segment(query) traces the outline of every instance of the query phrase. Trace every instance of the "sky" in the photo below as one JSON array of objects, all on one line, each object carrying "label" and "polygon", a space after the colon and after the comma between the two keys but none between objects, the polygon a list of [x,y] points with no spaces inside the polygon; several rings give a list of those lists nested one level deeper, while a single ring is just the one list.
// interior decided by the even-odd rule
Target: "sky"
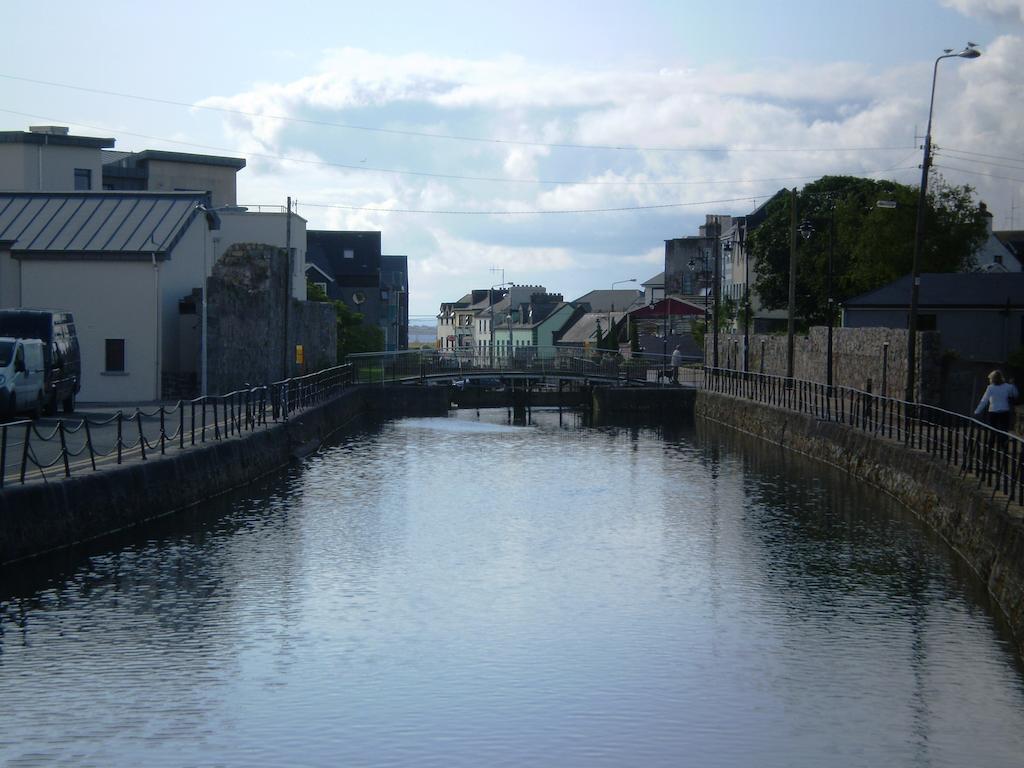
[{"label": "sky", "polygon": [[589,290],[636,285],[662,271],[665,239],[696,234],[706,214],[745,215],[781,187],[799,187],[825,174],[852,174],[917,184],[934,60],[946,49],[977,43],[980,59],[945,59],[939,64],[933,126],[934,171],[953,184],[971,184],[992,212],[995,229],[1024,228],[1024,66],[1024,0],[860,0],[846,4],[809,0],[676,2],[436,2],[152,3],[58,1],[45,4],[16,3],[4,9],[6,38],[0,58],[0,130],[26,130],[30,124],[68,125],[74,134],[115,137],[120,150],[160,149],[246,157],[248,166],[237,175],[240,205],[283,205],[290,195],[311,229],[379,229],[384,253],[409,255],[411,321],[433,322],[441,302],[504,281],[541,285],[571,301]]}]

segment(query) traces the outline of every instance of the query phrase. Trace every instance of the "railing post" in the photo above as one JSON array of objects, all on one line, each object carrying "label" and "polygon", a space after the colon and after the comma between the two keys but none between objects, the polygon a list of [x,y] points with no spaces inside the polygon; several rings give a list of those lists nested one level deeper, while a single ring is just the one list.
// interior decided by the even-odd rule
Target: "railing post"
[{"label": "railing post", "polygon": [[160,426],[160,449],[161,455],[165,455],[166,432],[165,427],[165,412],[163,406],[161,405],[159,410]]},{"label": "railing post", "polygon": [[83,417],[83,423],[86,433],[86,442],[89,452],[92,469],[94,471],[96,470],[95,453],[91,435],[90,425],[87,417]]},{"label": "railing post", "polygon": [[33,424],[31,420],[26,421],[26,430],[24,440],[22,461],[20,471],[20,482],[24,485],[29,453],[29,448]]},{"label": "railing post", "polygon": [[123,436],[123,413],[119,410],[116,415],[117,432],[116,436],[117,444],[117,463],[119,466],[122,462]]},{"label": "railing post", "polygon": [[64,419],[58,419],[58,430],[60,438],[61,450],[61,454],[63,461],[65,472],[65,477],[70,477],[70,471],[64,423]]},{"label": "railing post", "polygon": [[7,442],[8,426],[4,423],[0,428],[0,452],[0,490],[4,487],[5,478],[7,466]]},{"label": "railing post", "polygon": [[146,441],[145,440],[142,422],[142,415],[141,410],[136,409],[136,420],[138,429],[140,453],[143,460],[147,459],[145,448]]}]

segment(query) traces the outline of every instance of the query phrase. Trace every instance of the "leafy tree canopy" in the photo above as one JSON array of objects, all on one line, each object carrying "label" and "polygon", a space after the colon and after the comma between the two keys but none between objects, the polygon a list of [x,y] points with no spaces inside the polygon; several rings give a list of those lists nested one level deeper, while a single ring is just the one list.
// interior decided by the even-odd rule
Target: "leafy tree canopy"
[{"label": "leafy tree canopy", "polygon": [[[797,223],[808,220],[815,230],[808,240],[798,236],[797,259],[796,314],[811,324],[827,323],[827,284],[830,224],[834,205],[835,237],[832,267],[832,295],[836,304],[879,287],[911,272],[918,189],[893,182],[845,176],[825,176],[801,189],[797,195]],[[925,217],[926,235],[919,263],[919,272],[949,272],[974,268],[974,254],[985,239],[985,220],[982,208],[973,201],[973,188],[952,186],[937,176],[929,194]],[[753,287],[769,309],[785,308],[788,303],[790,216],[790,195],[783,190],[767,203],[766,219],[749,235],[748,248],[758,274]],[[895,201],[896,208],[878,208],[878,200]]]}]

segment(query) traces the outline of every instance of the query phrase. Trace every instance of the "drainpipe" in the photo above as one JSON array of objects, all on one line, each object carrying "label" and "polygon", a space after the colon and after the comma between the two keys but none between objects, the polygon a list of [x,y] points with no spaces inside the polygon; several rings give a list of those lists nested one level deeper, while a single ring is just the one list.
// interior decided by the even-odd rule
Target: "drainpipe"
[{"label": "drainpipe", "polygon": [[161,309],[160,304],[159,267],[155,252],[151,252],[154,280],[154,322],[156,333],[156,352],[154,364],[155,368],[154,399],[158,401],[161,399],[161,359],[163,348],[161,329]]}]

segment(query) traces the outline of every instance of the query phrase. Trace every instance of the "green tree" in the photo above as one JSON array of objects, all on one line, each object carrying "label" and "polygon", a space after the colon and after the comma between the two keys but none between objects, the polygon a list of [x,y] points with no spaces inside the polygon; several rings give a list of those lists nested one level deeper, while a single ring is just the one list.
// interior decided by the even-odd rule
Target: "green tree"
[{"label": "green tree", "polygon": [[[796,314],[811,324],[827,323],[827,283],[830,228],[834,205],[835,237],[832,271],[832,294],[836,303],[879,287],[911,272],[916,217],[917,189],[893,182],[842,176],[825,176],[797,192],[797,221],[809,220],[815,231],[809,239],[798,238],[797,257]],[[927,198],[926,238],[919,262],[919,272],[949,272],[975,267],[974,255],[986,236],[983,209],[974,202],[971,186],[951,186],[938,176]],[[766,219],[749,235],[748,246],[758,274],[753,287],[769,310],[788,306],[790,215],[790,194],[781,190],[767,205]],[[895,200],[896,208],[878,208],[877,200]]]}]

